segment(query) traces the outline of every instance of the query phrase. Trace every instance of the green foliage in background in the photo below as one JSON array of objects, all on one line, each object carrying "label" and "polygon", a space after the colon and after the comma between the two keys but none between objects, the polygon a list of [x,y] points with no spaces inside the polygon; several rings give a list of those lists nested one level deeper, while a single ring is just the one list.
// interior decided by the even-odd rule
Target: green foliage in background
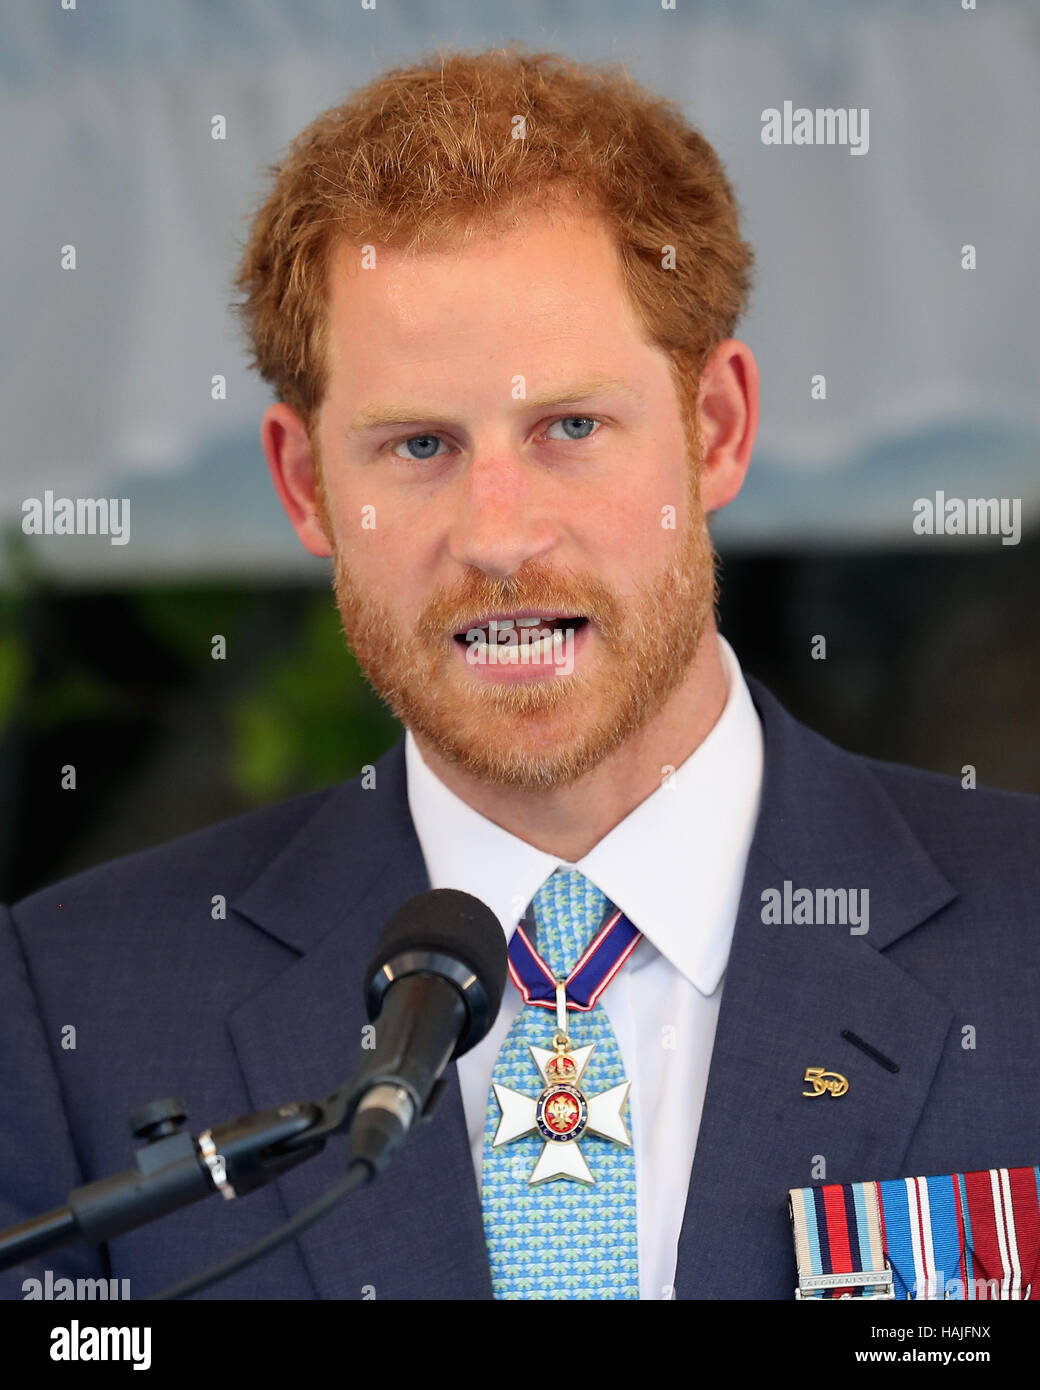
[{"label": "green foliage in background", "polygon": [[[54,622],[54,614],[85,596],[63,594],[33,583],[0,596],[0,733],[31,739],[50,729],[73,725],[110,729],[122,719],[153,719],[158,737],[169,722],[168,709],[191,699],[225,727],[226,765],[213,771],[244,808],[328,785],[355,773],[398,738],[401,727],[366,683],[345,641],[335,604],[328,591],[256,591],[189,584],[93,597],[105,606],[95,624],[108,630],[109,643],[102,656],[100,636],[75,614]],[[87,632],[78,650],[62,647],[47,660],[40,631],[50,637],[80,623]],[[227,658],[212,659],[212,638],[217,632],[227,639]],[[126,640],[125,669],[113,668],[110,651]]]},{"label": "green foliage in background", "polygon": [[[21,634],[14,630],[10,613],[3,612],[0,621],[3,625],[0,629],[0,737],[10,725],[18,708],[27,684],[29,665],[26,645]],[[2,606],[5,610],[10,605],[6,602]]]},{"label": "green foliage in background", "polygon": [[393,742],[401,728],[366,684],[346,643],[333,602],[325,595],[312,597],[302,617],[297,641],[265,662],[251,688],[237,698],[232,708],[232,775],[237,791],[248,801],[267,801],[288,794],[291,789],[317,787],[352,774]]}]

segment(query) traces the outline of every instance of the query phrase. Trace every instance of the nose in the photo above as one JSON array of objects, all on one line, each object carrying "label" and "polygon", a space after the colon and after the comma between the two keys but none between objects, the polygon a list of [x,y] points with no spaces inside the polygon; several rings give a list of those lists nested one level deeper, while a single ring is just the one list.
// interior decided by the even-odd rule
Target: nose
[{"label": "nose", "polygon": [[548,509],[546,480],[520,459],[501,452],[474,458],[459,479],[449,536],[450,555],[461,565],[476,567],[493,578],[505,578],[516,572],[525,562],[545,556],[558,542],[558,527]]}]

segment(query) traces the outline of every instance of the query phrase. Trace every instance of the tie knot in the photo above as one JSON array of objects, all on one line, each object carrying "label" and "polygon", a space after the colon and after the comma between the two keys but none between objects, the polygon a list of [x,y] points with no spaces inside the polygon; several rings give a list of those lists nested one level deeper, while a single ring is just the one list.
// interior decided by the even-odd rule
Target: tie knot
[{"label": "tie knot", "polygon": [[602,924],[611,905],[605,895],[580,870],[560,868],[555,870],[537,892],[531,902],[531,909],[534,917],[537,949],[554,975],[566,977],[584,952]]}]

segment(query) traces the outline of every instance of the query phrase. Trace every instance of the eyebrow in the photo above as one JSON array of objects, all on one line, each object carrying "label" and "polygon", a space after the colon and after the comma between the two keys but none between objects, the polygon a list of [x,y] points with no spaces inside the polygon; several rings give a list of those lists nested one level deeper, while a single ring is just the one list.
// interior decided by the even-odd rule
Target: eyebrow
[{"label": "eyebrow", "polygon": [[[519,404],[527,408],[542,409],[590,399],[610,393],[624,394],[641,404],[644,399],[643,392],[629,383],[615,378],[597,376],[522,400]],[[411,405],[386,404],[378,403],[361,410],[349,424],[346,431],[348,435],[356,436],[389,426],[404,426],[440,418],[440,412],[435,409],[425,411]]]}]

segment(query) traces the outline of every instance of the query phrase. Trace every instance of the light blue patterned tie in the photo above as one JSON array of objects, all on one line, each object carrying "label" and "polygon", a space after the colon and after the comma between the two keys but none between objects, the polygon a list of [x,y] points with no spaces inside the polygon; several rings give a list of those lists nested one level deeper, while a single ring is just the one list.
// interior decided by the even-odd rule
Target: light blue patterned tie
[{"label": "light blue patterned tie", "polygon": [[[569,1179],[554,1179],[531,1186],[528,1179],[546,1142],[537,1132],[492,1149],[501,1111],[490,1088],[483,1156],[482,1205],[494,1294],[497,1299],[639,1299],[635,1161],[634,1149],[591,1134],[579,1141],[595,1182],[591,1186]],[[555,976],[567,976],[614,906],[580,871],[557,868],[532,899],[537,949]],[[556,1020],[553,1010],[529,1004],[521,1008],[501,1046],[491,1081],[534,1097],[543,1084],[528,1047],[551,1049]],[[588,1012],[568,1011],[568,1032],[573,1048],[596,1043],[581,1083],[583,1093],[594,1096],[626,1080],[615,1035],[600,1001]]]}]

